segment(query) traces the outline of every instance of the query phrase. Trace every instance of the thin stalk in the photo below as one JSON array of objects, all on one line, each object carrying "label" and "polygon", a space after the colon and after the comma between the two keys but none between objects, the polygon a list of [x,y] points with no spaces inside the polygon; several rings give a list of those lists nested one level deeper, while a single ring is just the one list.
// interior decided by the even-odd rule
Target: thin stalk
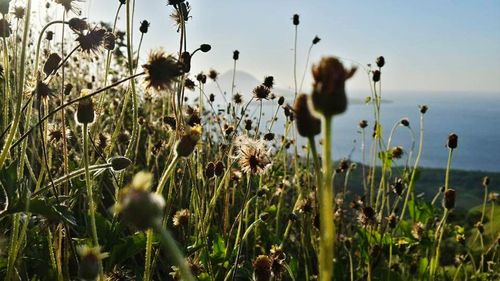
[{"label": "thin stalk", "polygon": [[332,116],[324,116],[322,124],[323,128],[322,128],[324,140],[323,147],[323,185],[319,188],[320,212],[320,226],[319,259],[319,281],[331,281],[333,276],[333,269],[335,229],[333,215],[334,205],[333,201],[334,195],[332,184],[332,153],[331,149],[332,145],[331,130],[332,120]]},{"label": "thin stalk", "polygon": [[[90,217],[91,228],[92,236],[94,247],[99,247],[99,244],[97,231],[95,214],[96,212],[96,208],[93,196],[93,190],[92,183],[90,175],[89,162],[89,152],[88,148],[89,144],[88,128],[88,124],[84,123],[82,126],[83,142],[83,159],[85,170],[85,182],[87,191],[88,203],[88,210]],[[99,270],[100,280],[104,280],[104,276],[102,264],[101,260],[99,258]]]}]

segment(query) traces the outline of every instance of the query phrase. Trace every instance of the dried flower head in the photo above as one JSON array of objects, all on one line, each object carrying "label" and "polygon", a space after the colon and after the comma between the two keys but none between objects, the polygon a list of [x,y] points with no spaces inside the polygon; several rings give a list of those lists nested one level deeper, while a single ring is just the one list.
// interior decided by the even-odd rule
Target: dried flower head
[{"label": "dried flower head", "polygon": [[14,13],[13,11],[14,16],[18,19],[22,19],[24,17],[25,13],[25,8],[21,6],[16,6],[14,9]]},{"label": "dried flower head", "polygon": [[451,149],[456,149],[458,144],[458,136],[454,133],[450,133],[448,137],[448,140],[447,147]]},{"label": "dried flower head", "polygon": [[234,103],[238,105],[241,105],[243,102],[242,95],[240,93],[236,93],[235,95],[234,93],[233,99]]},{"label": "dried flower head", "polygon": [[242,172],[247,173],[256,174],[260,174],[264,172],[271,165],[271,161],[267,151],[265,143],[261,140],[253,140],[246,137],[238,137],[235,141],[238,148],[238,157]]},{"label": "dried flower head", "polygon": [[274,85],[274,77],[272,76],[266,76],[264,80],[263,85],[270,89],[272,89]]},{"label": "dried flower head", "polygon": [[147,33],[149,28],[150,24],[147,20],[145,20],[140,23],[140,29],[139,27],[140,32],[144,34]]},{"label": "dried flower head", "polygon": [[424,225],[420,222],[416,222],[412,227],[411,233],[413,237],[417,240],[422,240],[425,229]]},{"label": "dried flower head", "polygon": [[191,214],[191,212],[187,209],[183,209],[176,212],[173,218],[173,225],[177,227],[183,227],[188,225]]},{"label": "dried flower head", "polygon": [[359,223],[363,226],[367,227],[368,226],[374,226],[377,222],[376,217],[376,213],[374,209],[372,207],[366,206],[367,207],[363,207],[361,211],[358,212],[358,216],[357,219]]},{"label": "dried flower head", "polygon": [[83,2],[83,0],[55,0],[55,3],[62,5],[67,13],[71,11],[72,12],[78,15],[82,14],[81,13],[81,9],[78,7],[77,3],[79,2]]},{"label": "dried flower head", "polygon": [[77,248],[77,251],[80,257],[79,270],[79,275],[82,279],[87,280],[94,280],[98,277],[99,271],[99,262],[104,258],[108,257],[108,253],[101,253],[100,247],[91,248],[87,246],[82,246]]},{"label": "dried flower head", "polygon": [[218,72],[216,70],[212,69],[210,69],[209,72],[208,76],[211,80],[216,81],[218,77]]},{"label": "dried flower head", "polygon": [[57,127],[53,124],[49,124],[48,130],[49,142],[52,144],[56,145],[60,144],[61,141],[62,143],[63,138],[70,139],[70,131],[67,127],[64,133],[62,129]]},{"label": "dried flower head", "polygon": [[269,97],[269,96],[271,93],[270,89],[264,85],[260,85],[253,89],[253,93],[254,97],[258,100],[266,99],[266,101]]},{"label": "dried flower head", "polygon": [[106,30],[101,28],[94,28],[86,32],[80,32],[76,40],[80,44],[80,48],[82,52],[86,52],[88,54],[94,54],[98,53],[104,42],[104,37],[106,33]]},{"label": "dried flower head", "polygon": [[199,125],[195,125],[187,130],[181,138],[177,143],[175,148],[177,156],[182,157],[188,157],[194,150],[195,149],[198,142],[201,137],[201,133],[202,127]]},{"label": "dried flower head", "polygon": [[261,255],[257,257],[253,263],[254,273],[254,280],[257,281],[270,281],[272,276],[272,260],[266,255]]},{"label": "dried flower head", "polygon": [[352,77],[356,71],[355,67],[349,69],[345,69],[342,63],[336,57],[325,57],[327,58],[322,58],[319,64],[313,65],[312,72],[314,79],[312,97],[312,101],[315,111],[327,117],[342,113],[347,109],[347,99],[345,91],[345,81]]},{"label": "dried flower head", "polygon": [[172,90],[172,85],[182,73],[182,69],[180,64],[175,60],[173,56],[167,55],[164,51],[160,49],[151,52],[148,59],[147,63],[143,65],[146,76],[144,80],[146,89],[154,89],[158,91],[167,90]]},{"label": "dried flower head", "polygon": [[46,62],[45,62],[43,70],[46,75],[47,76],[51,75],[59,67],[59,63],[60,63],[62,59],[57,53],[53,53],[51,54],[50,54]]}]

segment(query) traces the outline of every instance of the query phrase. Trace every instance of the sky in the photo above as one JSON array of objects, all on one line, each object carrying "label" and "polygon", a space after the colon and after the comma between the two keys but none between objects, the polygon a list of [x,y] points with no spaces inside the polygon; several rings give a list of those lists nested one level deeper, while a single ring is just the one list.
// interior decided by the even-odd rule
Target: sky
[{"label": "sky", "polygon": [[[191,0],[192,11],[187,26],[188,50],[194,50],[202,43],[212,44],[212,50],[205,54],[198,53],[193,60],[192,74],[213,68],[222,73],[233,68],[232,50],[240,50],[240,58],[236,68],[250,73],[259,79],[267,75],[274,75],[277,86],[287,89],[293,88],[294,27],[291,20],[294,13],[301,15],[298,28],[297,69],[299,80],[305,68],[307,51],[314,36],[319,36],[323,40],[311,50],[311,63],[317,62],[323,56],[333,55],[354,60],[363,64],[372,63],[382,54],[386,59],[386,65],[383,69],[383,89],[390,91],[455,91],[494,94],[500,93],[500,1],[455,1],[447,0],[395,1],[273,0],[254,0],[250,1],[234,0]],[[151,22],[150,32],[144,38],[142,59],[146,57],[148,50],[163,47],[167,52],[175,53],[178,47],[178,33],[169,15],[173,8],[166,5],[167,0],[136,0],[135,24],[137,29],[143,19]],[[93,21],[113,21],[119,0],[88,0],[82,4],[83,15]],[[349,89],[367,91],[369,86],[366,74],[361,71],[348,84]],[[310,64],[307,69],[304,90],[308,91],[311,85]],[[125,19],[125,10],[121,9],[121,18]],[[124,21],[118,23],[124,30]]]}]

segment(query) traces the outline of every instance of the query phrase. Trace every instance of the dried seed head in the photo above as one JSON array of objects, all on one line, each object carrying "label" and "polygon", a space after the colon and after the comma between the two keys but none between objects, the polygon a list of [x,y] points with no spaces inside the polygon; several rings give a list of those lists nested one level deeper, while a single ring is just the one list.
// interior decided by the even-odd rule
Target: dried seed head
[{"label": "dried seed head", "polygon": [[189,73],[191,68],[191,54],[188,52],[183,52],[181,55],[180,64],[184,73]]},{"label": "dried seed head", "polygon": [[223,176],[225,167],[224,166],[224,165],[222,161],[218,161],[215,165],[215,171],[214,169],[215,176],[219,177]]},{"label": "dried seed head", "polygon": [[404,118],[400,120],[401,124],[402,125],[406,127],[409,127],[410,125],[409,119],[408,118]]},{"label": "dried seed head", "polygon": [[239,58],[239,51],[237,50],[236,49],[233,53],[233,60],[238,60]]},{"label": "dried seed head", "polygon": [[194,90],[196,86],[195,82],[192,80],[188,78],[186,78],[184,82],[184,86],[188,89],[190,90]]},{"label": "dried seed head", "polygon": [[104,41],[104,37],[106,33],[106,29],[97,28],[95,28],[85,33],[80,33],[77,38],[76,41],[80,44],[80,48],[82,52],[86,52],[88,54],[95,54],[98,52]]},{"label": "dried seed head", "polygon": [[316,35],[313,39],[312,44],[314,45],[320,42],[321,39],[317,36]]},{"label": "dried seed head", "polygon": [[380,68],[384,66],[385,64],[385,58],[383,56],[379,56],[376,60],[376,65]]},{"label": "dried seed head", "polygon": [[272,89],[274,85],[274,77],[272,76],[266,76],[264,80],[263,85],[270,89]]},{"label": "dried seed head", "polygon": [[176,212],[172,220],[173,220],[173,225],[177,227],[184,227],[188,225],[191,214],[189,210],[187,209],[183,209]]},{"label": "dried seed head", "polygon": [[207,76],[204,74],[202,73],[204,72],[200,72],[196,77],[196,80],[201,83],[204,84],[205,84],[207,80]]},{"label": "dried seed head", "polygon": [[70,95],[73,88],[73,85],[69,83],[65,85],[64,90],[64,95],[66,96]]},{"label": "dried seed head", "polygon": [[396,217],[395,213],[393,213],[386,218],[388,222],[389,227],[393,229],[396,227],[397,221],[397,215]]},{"label": "dried seed head", "polygon": [[201,45],[200,45],[199,49],[203,52],[205,53],[210,51],[211,49],[211,45],[207,44],[203,44]]},{"label": "dried seed head", "polygon": [[145,20],[140,23],[140,29],[139,27],[140,32],[144,34],[147,33],[149,28],[150,24],[147,20]]},{"label": "dried seed head", "polygon": [[40,99],[45,99],[50,98],[48,97],[52,95],[52,91],[47,84],[41,81],[38,81],[37,84],[36,89],[35,89],[37,97]]},{"label": "dried seed head", "polygon": [[298,132],[301,136],[306,137],[313,137],[319,134],[321,130],[321,120],[313,116],[309,107],[308,96],[304,94],[300,94],[296,99],[294,106],[294,109],[296,117],[296,124]]},{"label": "dried seed head", "polygon": [[51,75],[58,67],[62,59],[61,58],[57,53],[53,53],[51,54],[50,54],[44,66],[43,70],[46,75],[47,76]]},{"label": "dried seed head", "polygon": [[213,162],[209,162],[205,168],[205,172],[204,173],[206,178],[210,179],[210,178],[214,177],[215,173],[215,164]]},{"label": "dried seed head", "polygon": [[271,141],[274,140],[275,136],[275,134],[273,133],[266,133],[263,138],[263,139],[267,141]]},{"label": "dried seed head", "polygon": [[484,233],[484,225],[480,222],[479,222],[475,224],[475,226],[481,234]]},{"label": "dried seed head", "polygon": [[208,76],[211,80],[216,81],[218,76],[218,72],[213,69],[210,69]]},{"label": "dried seed head", "polygon": [[144,79],[146,89],[153,89],[158,91],[167,90],[171,90],[173,84],[182,73],[182,69],[180,64],[170,55],[165,55],[167,54],[161,49],[150,52],[147,64],[142,65],[146,75]]},{"label": "dried seed head", "polygon": [[455,133],[451,133],[450,135],[449,133],[447,147],[451,149],[456,149],[458,144],[458,137]]},{"label": "dried seed head", "polygon": [[266,101],[269,97],[269,96],[271,93],[270,89],[264,85],[260,85],[255,88],[254,87],[253,93],[254,97],[258,100],[266,99]]},{"label": "dried seed head", "polygon": [[5,19],[3,18],[1,19],[0,20],[0,37],[5,38],[9,37],[10,36],[12,32],[10,23]]},{"label": "dried seed head", "polygon": [[424,232],[425,230],[424,225],[420,222],[418,222],[413,225],[411,233],[413,237],[417,240],[421,240],[423,237]]},{"label": "dried seed head", "polygon": [[404,151],[402,147],[401,146],[398,146],[391,148],[390,152],[392,156],[393,159],[400,159],[404,153]]},{"label": "dried seed head", "polygon": [[394,184],[392,184],[392,190],[395,191],[393,192],[399,196],[401,196],[404,189],[404,184],[402,179],[400,178],[396,178]]},{"label": "dried seed head", "polygon": [[242,96],[241,94],[237,93],[233,96],[233,99],[234,103],[238,105],[242,104],[243,101]]},{"label": "dried seed head", "polygon": [[70,12],[70,11],[78,15],[82,14],[81,13],[81,11],[79,7],[73,2],[83,2],[83,0],[55,0],[55,3],[59,4],[63,6],[66,12]]},{"label": "dried seed head", "polygon": [[54,32],[52,31],[47,31],[46,34],[46,40],[50,41],[53,40]]},{"label": "dried seed head", "polygon": [[175,148],[177,156],[182,157],[188,157],[194,150],[201,136],[201,129],[202,129],[200,125],[196,125],[188,130],[181,138],[177,143]]},{"label": "dried seed head", "polygon": [[298,26],[300,22],[299,20],[299,16],[298,14],[294,14],[293,17],[293,25],[297,26],[297,24]]},{"label": "dried seed head", "polygon": [[372,81],[376,83],[380,81],[381,76],[381,72],[378,70],[376,70],[372,72]]},{"label": "dried seed head", "polygon": [[254,277],[255,281],[270,281],[272,276],[272,260],[266,255],[259,255],[253,263],[254,273]]},{"label": "dried seed head", "polygon": [[99,261],[107,257],[109,255],[106,253],[101,253],[99,247],[92,248],[85,246],[81,247],[77,248],[78,253],[80,257],[79,270],[79,275],[82,279],[87,280],[96,280],[99,274]]},{"label": "dried seed head", "polygon": [[68,26],[75,32],[77,33],[81,33],[89,28],[87,21],[84,19],[77,18],[75,17],[76,18],[71,18],[68,22]]},{"label": "dried seed head", "polygon": [[24,17],[25,13],[25,8],[21,6],[16,6],[14,9],[14,13],[13,11],[14,16],[18,19],[22,19]]},{"label": "dried seed head", "polygon": [[366,128],[368,125],[368,121],[366,120],[361,120],[359,123],[359,127],[362,129]]},{"label": "dried seed head", "polygon": [[482,183],[483,187],[488,187],[490,183],[490,180],[488,176],[485,176],[483,179]]},{"label": "dried seed head", "polygon": [[330,117],[344,112],[347,107],[347,99],[345,91],[345,81],[352,77],[357,69],[355,68],[348,70],[346,70],[341,62],[337,59],[333,57],[325,57],[327,58],[322,58],[319,64],[313,65],[312,70],[314,81],[313,86],[312,101],[315,111],[327,117]]},{"label": "dried seed head", "polygon": [[454,208],[455,206],[456,195],[456,191],[455,190],[450,188],[445,191],[443,199],[443,207],[449,210]]},{"label": "dried seed head", "polygon": [[106,50],[111,51],[115,49],[116,41],[116,36],[111,32],[106,32],[104,36],[103,42],[103,46]]}]

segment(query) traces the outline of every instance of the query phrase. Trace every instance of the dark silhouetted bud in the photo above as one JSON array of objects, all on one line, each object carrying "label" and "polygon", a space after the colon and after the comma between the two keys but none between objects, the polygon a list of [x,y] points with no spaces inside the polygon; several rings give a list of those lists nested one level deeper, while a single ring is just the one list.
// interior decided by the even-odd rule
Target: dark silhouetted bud
[{"label": "dark silhouetted bud", "polygon": [[88,246],[78,247],[78,253],[80,257],[79,270],[79,275],[81,279],[88,280],[96,280],[99,274],[99,263],[103,258],[107,257],[107,254],[101,253],[99,247],[92,248],[86,247]]},{"label": "dark silhouetted bud", "polygon": [[366,128],[368,125],[368,124],[367,120],[361,120],[359,123],[359,127],[362,129]]},{"label": "dark silhouetted bud", "polygon": [[213,162],[209,162],[206,167],[205,170],[205,175],[207,178],[211,178],[214,177],[215,173],[215,164]]},{"label": "dark silhouetted bud", "polygon": [[121,156],[117,156],[116,157],[112,157],[109,161],[114,172],[115,171],[116,172],[121,171],[129,167],[132,163],[133,162],[129,159],[125,157]]},{"label": "dark silhouetted bud", "polygon": [[409,119],[405,118],[401,120],[401,124],[406,127],[408,127],[410,124]]},{"label": "dark silhouetted bud", "polygon": [[273,133],[266,133],[264,136],[264,140],[269,141],[270,141],[274,140],[275,136],[275,134]]},{"label": "dark silhouetted bud", "polygon": [[46,40],[50,41],[53,40],[54,32],[52,31],[47,31],[46,34]]},{"label": "dark silhouetted bud", "polygon": [[48,58],[45,64],[43,69],[44,73],[48,76],[52,74],[58,67],[62,59],[61,58],[57,53],[52,53]]},{"label": "dark silhouetted bud", "polygon": [[451,133],[450,135],[449,133],[447,147],[451,149],[456,149],[458,144],[458,137],[455,133]]},{"label": "dark silhouetted bud", "polygon": [[176,121],[175,117],[170,116],[167,116],[163,117],[163,122],[167,125],[173,130],[177,129],[176,128]]},{"label": "dark silhouetted bud", "polygon": [[210,51],[211,49],[211,45],[207,44],[204,44],[200,45],[200,50],[205,53]]},{"label": "dark silhouetted bud", "polygon": [[312,101],[315,111],[327,117],[342,113],[347,109],[347,99],[345,91],[345,81],[353,76],[357,68],[346,70],[341,62],[337,58],[331,57],[322,58],[319,64],[313,65],[312,72],[314,80],[313,86]]},{"label": "dark silhouetted bud", "polygon": [[78,104],[77,111],[76,115],[78,123],[84,124],[88,124],[93,122],[95,117],[93,102],[91,98],[87,98],[80,100]]},{"label": "dark silhouetted bud", "polygon": [[269,213],[265,212],[264,212],[259,215],[259,219],[264,222],[266,222],[269,218]]},{"label": "dark silhouetted bud", "polygon": [[201,72],[196,76],[197,81],[203,84],[205,84],[207,80],[207,76]]},{"label": "dark silhouetted bud", "polygon": [[488,187],[490,183],[490,180],[488,176],[485,176],[483,179],[482,184],[484,187]]},{"label": "dark silhouetted bud", "polygon": [[257,281],[270,281],[272,276],[272,261],[268,256],[264,255],[259,255],[253,263],[254,273],[254,280]]},{"label": "dark silhouetted bud", "polygon": [[68,21],[68,25],[73,31],[77,32],[81,32],[87,29],[88,29],[88,25],[86,21],[84,19],[76,18],[72,18]]},{"label": "dark silhouetted bud", "polygon": [[224,165],[222,161],[217,161],[219,162],[216,162],[214,171],[215,175],[215,176],[220,177],[224,174],[224,169],[225,169]]},{"label": "dark silhouetted bud", "polygon": [[263,85],[269,88],[269,89],[273,88],[274,82],[274,77],[272,76],[266,76],[264,80]]},{"label": "dark silhouetted bud", "polygon": [[233,53],[233,60],[238,60],[239,58],[239,51],[237,50],[236,49]]},{"label": "dark silhouetted bud", "polygon": [[1,19],[0,20],[0,37],[5,38],[9,37],[11,35],[12,29],[11,31],[11,27],[10,23],[5,19],[3,18]]},{"label": "dark silhouetted bud", "polygon": [[374,83],[375,81],[375,83],[380,81],[381,73],[379,70],[376,70],[372,72],[372,79]]},{"label": "dark silhouetted bud", "polygon": [[297,26],[297,24],[298,26],[300,22],[299,20],[299,16],[298,14],[294,14],[293,17],[293,25]]},{"label": "dark silhouetted bud", "polygon": [[376,60],[376,65],[380,68],[384,66],[385,64],[385,58],[383,56],[379,56]]},{"label": "dark silhouetted bud", "polygon": [[245,122],[245,129],[249,131],[252,129],[252,120],[248,119],[246,119]]},{"label": "dark silhouetted bud", "polygon": [[126,0],[119,0],[119,2],[121,5],[125,5],[126,4]]},{"label": "dark silhouetted bud", "polygon": [[298,132],[301,136],[305,137],[309,137],[311,138],[317,135],[321,132],[321,120],[313,116],[310,110],[308,103],[308,96],[304,94],[300,94],[297,98],[295,102],[294,109],[296,116],[296,124]]},{"label": "dark silhouetted bud", "polygon": [[66,96],[70,95],[73,88],[73,85],[70,83],[69,83],[65,85],[64,90],[64,95]]},{"label": "dark silhouetted bud", "polygon": [[184,73],[188,73],[190,71],[191,67],[191,56],[189,52],[183,52],[181,56],[181,58],[180,62],[182,66],[182,71],[183,69]]},{"label": "dark silhouetted bud", "polygon": [[139,30],[140,30],[140,32],[144,34],[147,33],[149,28],[150,24],[147,20],[145,20],[141,22]]},{"label": "dark silhouetted bud", "polygon": [[427,112],[428,108],[428,106],[426,105],[420,105],[419,108],[420,108],[420,112],[423,114],[425,114]]},{"label": "dark silhouetted bud", "polygon": [[314,43],[314,45],[320,42],[321,39],[317,36],[315,36],[312,42],[313,45]]},{"label": "dark silhouetted bud", "polygon": [[455,206],[456,194],[455,190],[450,188],[451,189],[446,190],[444,194],[443,201],[443,207],[449,210],[449,209],[453,209]]},{"label": "dark silhouetted bud", "polygon": [[278,105],[281,106],[284,104],[285,98],[282,96],[281,95],[278,99]]},{"label": "dark silhouetted bud", "polygon": [[397,177],[393,185],[392,186],[393,191],[399,196],[401,196],[404,188],[404,184],[402,179]]},{"label": "dark silhouetted bud", "polygon": [[216,70],[212,69],[209,72],[208,76],[211,80],[216,81],[218,76],[218,72]]},{"label": "dark silhouetted bud", "polygon": [[209,100],[212,104],[215,100],[215,96],[212,92],[209,96]]}]

